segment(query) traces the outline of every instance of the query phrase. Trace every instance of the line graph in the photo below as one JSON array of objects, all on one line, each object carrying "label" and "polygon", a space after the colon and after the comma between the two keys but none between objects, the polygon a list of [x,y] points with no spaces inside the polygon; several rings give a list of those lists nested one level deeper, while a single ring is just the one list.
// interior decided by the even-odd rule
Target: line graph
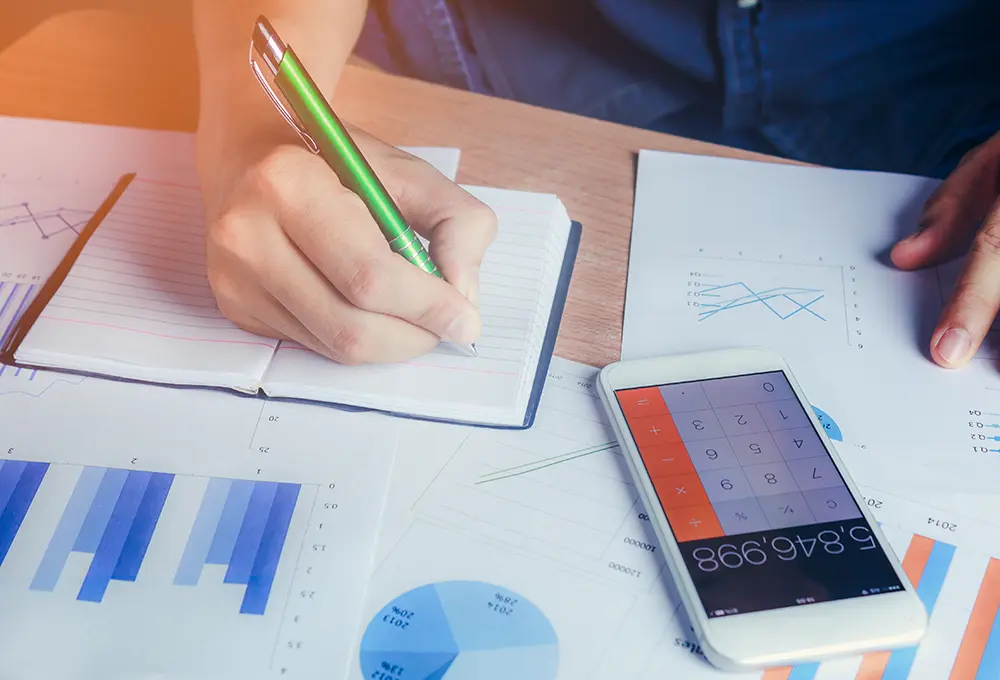
[{"label": "line graph", "polygon": [[19,203],[0,206],[0,229],[10,228],[29,224],[41,239],[46,240],[66,232],[71,232],[77,236],[92,215],[92,211],[83,209],[59,207],[54,209],[47,209],[37,210],[32,208],[31,202],[26,201]]},{"label": "line graph", "polygon": [[712,317],[730,310],[751,305],[761,305],[781,320],[786,320],[800,313],[808,314],[822,321],[826,321],[825,317],[815,310],[814,306],[826,297],[825,290],[818,288],[780,286],[757,291],[742,280],[719,285],[710,285],[702,288],[699,297],[705,299],[700,302],[699,321],[703,321]]}]

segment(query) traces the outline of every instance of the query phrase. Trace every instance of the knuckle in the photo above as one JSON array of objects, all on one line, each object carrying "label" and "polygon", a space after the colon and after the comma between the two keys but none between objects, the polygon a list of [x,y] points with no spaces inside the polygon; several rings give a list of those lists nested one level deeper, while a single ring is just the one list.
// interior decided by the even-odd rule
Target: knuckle
[{"label": "knuckle", "polygon": [[294,165],[291,161],[291,152],[283,147],[276,147],[264,155],[253,168],[251,180],[256,188],[263,194],[273,199],[286,200],[292,195],[296,186]]},{"label": "knuckle", "polygon": [[954,297],[955,307],[967,310],[975,310],[990,306],[990,300],[984,294],[979,286],[971,282],[963,281],[956,284],[953,295]]},{"label": "knuckle", "polygon": [[492,242],[498,232],[498,219],[492,208],[475,198],[469,209],[469,213],[470,221],[478,225],[486,234]]},{"label": "knuckle", "polygon": [[334,334],[328,346],[339,358],[341,362],[350,365],[356,365],[364,362],[367,348],[364,332],[356,326],[345,325]]},{"label": "knuckle", "polygon": [[223,215],[213,222],[208,232],[208,258],[215,267],[219,260],[228,261],[235,261],[252,267],[254,263],[253,249],[251,245],[252,239],[246,225],[247,221],[237,214],[230,212]]},{"label": "knuckle", "polygon": [[344,294],[354,305],[366,309],[370,309],[377,305],[386,288],[386,273],[378,260],[370,258],[361,261],[346,283]]},{"label": "knuckle", "polygon": [[425,329],[433,330],[442,329],[453,319],[459,315],[460,311],[450,296],[446,299],[429,303],[427,307],[416,316],[415,325]]},{"label": "knuckle", "polygon": [[977,253],[986,255],[995,256],[1000,255],[1000,219],[992,218],[986,224],[977,234],[973,243],[972,250]]}]

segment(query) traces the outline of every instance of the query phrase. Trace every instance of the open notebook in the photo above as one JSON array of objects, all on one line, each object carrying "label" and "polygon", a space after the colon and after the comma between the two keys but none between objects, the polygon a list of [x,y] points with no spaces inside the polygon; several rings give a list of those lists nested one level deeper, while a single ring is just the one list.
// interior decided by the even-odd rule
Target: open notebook
[{"label": "open notebook", "polygon": [[552,353],[580,237],[580,225],[569,218],[561,202],[553,195],[474,187],[466,188],[496,212],[500,229],[481,266],[479,307],[484,322],[476,357],[464,356],[444,343],[428,354],[409,362],[387,365],[343,366],[294,343],[280,342],[243,331],[221,315],[209,286],[204,255],[204,217],[198,188],[155,182],[131,175],[122,178],[9,338],[2,351],[5,363],[172,385],[212,387],[382,411],[413,417],[499,427],[528,427],[532,423]]}]

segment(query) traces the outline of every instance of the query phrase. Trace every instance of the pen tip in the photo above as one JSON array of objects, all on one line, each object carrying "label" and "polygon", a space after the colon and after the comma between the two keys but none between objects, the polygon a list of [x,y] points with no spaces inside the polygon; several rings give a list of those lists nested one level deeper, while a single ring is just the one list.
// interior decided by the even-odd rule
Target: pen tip
[{"label": "pen tip", "polygon": [[473,343],[469,345],[470,352],[473,356],[478,357],[479,355],[478,350],[476,347],[475,343]]}]

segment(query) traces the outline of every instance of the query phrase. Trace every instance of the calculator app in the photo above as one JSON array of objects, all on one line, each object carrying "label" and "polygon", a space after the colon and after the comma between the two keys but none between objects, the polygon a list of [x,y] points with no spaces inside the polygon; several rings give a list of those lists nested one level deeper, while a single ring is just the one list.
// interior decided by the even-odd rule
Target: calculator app
[{"label": "calculator app", "polygon": [[620,390],[615,392],[634,440],[707,613],[713,617],[878,594],[903,587],[782,371],[773,372]]}]

